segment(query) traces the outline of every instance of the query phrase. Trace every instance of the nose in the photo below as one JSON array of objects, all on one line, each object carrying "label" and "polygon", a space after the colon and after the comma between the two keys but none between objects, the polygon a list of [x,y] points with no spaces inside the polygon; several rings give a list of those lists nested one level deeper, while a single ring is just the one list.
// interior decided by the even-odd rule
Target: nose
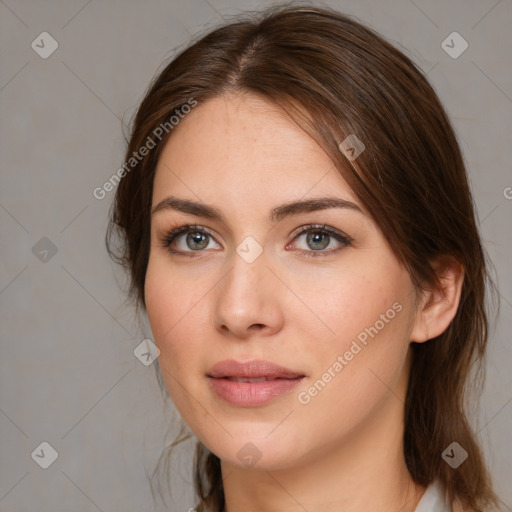
[{"label": "nose", "polygon": [[248,339],[254,336],[260,337],[273,335],[282,328],[284,318],[282,306],[282,300],[286,292],[285,287],[269,268],[264,252],[255,260],[249,263],[237,254],[233,255],[231,267],[215,289],[214,303],[215,327],[221,334],[237,339]]}]

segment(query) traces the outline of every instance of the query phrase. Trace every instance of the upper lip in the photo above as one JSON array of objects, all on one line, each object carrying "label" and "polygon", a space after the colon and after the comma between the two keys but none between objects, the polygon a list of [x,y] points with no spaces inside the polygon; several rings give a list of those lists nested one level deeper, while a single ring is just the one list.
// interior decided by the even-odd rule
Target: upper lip
[{"label": "upper lip", "polygon": [[239,362],[235,360],[226,360],[215,364],[208,372],[208,377],[219,378],[264,378],[274,379],[281,378],[292,379],[305,376],[303,373],[297,372],[271,362],[263,360],[253,360],[245,362]]}]

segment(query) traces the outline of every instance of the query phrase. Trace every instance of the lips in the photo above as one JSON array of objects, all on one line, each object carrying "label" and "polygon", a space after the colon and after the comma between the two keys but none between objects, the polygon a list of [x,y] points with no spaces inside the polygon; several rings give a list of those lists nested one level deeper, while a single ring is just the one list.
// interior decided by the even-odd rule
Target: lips
[{"label": "lips", "polygon": [[207,375],[211,389],[216,395],[233,406],[242,407],[260,406],[292,391],[305,377],[304,373],[297,372],[267,361],[255,360],[243,363],[232,360],[227,360],[216,364],[210,370]]},{"label": "lips", "polygon": [[294,379],[305,376],[303,373],[297,372],[271,362],[262,360],[254,360],[243,363],[232,360],[227,360],[215,364],[210,370],[207,375],[213,378],[223,378],[231,380],[244,379],[238,382],[249,382],[256,379],[265,380],[288,379]]}]

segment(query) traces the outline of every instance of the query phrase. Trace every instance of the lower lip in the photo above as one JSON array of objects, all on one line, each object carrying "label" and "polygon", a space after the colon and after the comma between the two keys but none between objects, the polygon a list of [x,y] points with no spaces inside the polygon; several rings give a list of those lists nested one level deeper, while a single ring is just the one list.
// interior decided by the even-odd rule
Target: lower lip
[{"label": "lower lip", "polygon": [[300,377],[293,379],[279,379],[257,382],[239,382],[233,381],[223,378],[216,378],[208,377],[211,387],[216,394],[223,399],[233,405],[244,407],[256,406],[264,404],[290,391],[298,385],[305,377]]}]

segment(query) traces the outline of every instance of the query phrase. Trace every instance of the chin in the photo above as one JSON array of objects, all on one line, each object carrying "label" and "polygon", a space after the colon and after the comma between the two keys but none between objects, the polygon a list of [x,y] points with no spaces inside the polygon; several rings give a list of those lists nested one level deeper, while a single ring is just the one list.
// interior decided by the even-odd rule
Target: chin
[{"label": "chin", "polygon": [[265,433],[260,435],[241,435],[235,436],[225,444],[203,442],[208,449],[217,455],[222,461],[243,469],[267,471],[285,470],[300,463],[301,453],[296,450],[301,445],[293,441],[290,436],[276,437],[270,439],[268,435],[268,429],[265,429]]}]

